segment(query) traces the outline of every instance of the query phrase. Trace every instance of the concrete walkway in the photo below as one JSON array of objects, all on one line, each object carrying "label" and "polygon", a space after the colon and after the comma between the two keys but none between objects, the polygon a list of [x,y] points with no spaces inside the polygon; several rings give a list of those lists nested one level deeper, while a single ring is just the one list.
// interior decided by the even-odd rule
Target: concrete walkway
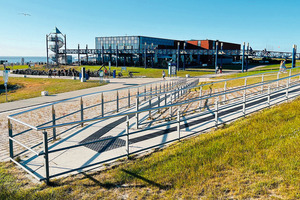
[{"label": "concrete walkway", "polygon": [[[31,107],[49,103],[79,96],[93,93],[98,92],[114,90],[124,88],[141,85],[142,84],[154,82],[162,80],[161,78],[125,78],[119,79],[115,78],[117,79],[104,79],[110,81],[110,83],[106,85],[102,86],[85,89],[68,92],[56,94],[54,95],[44,96],[33,98],[22,100],[12,102],[2,103],[0,105],[0,113],[6,113],[10,111],[15,111],[18,109],[25,109]],[[49,78],[45,76],[30,76],[29,74],[28,78]],[[22,77],[24,76],[18,75],[10,75],[13,77]],[[59,78],[66,79],[71,79],[71,77],[61,77]]]}]

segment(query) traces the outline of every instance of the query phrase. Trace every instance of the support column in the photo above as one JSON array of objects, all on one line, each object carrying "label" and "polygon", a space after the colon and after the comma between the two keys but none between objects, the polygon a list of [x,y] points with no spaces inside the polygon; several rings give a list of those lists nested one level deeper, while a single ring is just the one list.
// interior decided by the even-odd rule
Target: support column
[{"label": "support column", "polygon": [[144,67],[146,70],[147,66],[147,51],[146,47],[147,43],[145,43],[144,48]]},{"label": "support column", "polygon": [[48,35],[46,35],[46,46],[47,60],[47,68],[49,65],[49,55],[48,50],[49,52],[48,43]]},{"label": "support column", "polygon": [[[220,58],[220,66],[223,70],[223,57],[221,53]],[[221,50],[223,53],[223,41],[221,44]]]},{"label": "support column", "polygon": [[177,64],[176,77],[177,75],[178,70],[179,72],[180,58],[180,42],[178,42],[177,45],[178,45],[177,48]]},{"label": "support column", "polygon": [[81,66],[80,55],[80,45],[78,43],[78,66]]},{"label": "support column", "polygon": [[248,62],[249,48],[249,43],[247,43],[247,50],[246,63],[246,73],[248,70]]},{"label": "support column", "polygon": [[119,55],[118,46],[118,42],[116,45],[116,67],[118,67],[118,59]]},{"label": "support column", "polygon": [[217,73],[218,69],[218,42],[216,42],[216,46],[215,57],[215,73]]},{"label": "support column", "polygon": [[296,50],[297,46],[295,45],[293,45],[293,49],[292,60],[292,68],[295,68],[296,64],[295,57],[296,59]]},{"label": "support column", "polygon": [[102,44],[102,63],[104,66],[104,46]]},{"label": "support column", "polygon": [[245,49],[245,41],[243,44],[242,60],[242,73],[244,73],[244,63]]},{"label": "support column", "polygon": [[[185,66],[186,62],[185,64],[186,59],[185,58],[185,53],[183,56],[183,71],[185,71]],[[186,42],[184,42],[183,50],[184,49],[185,51],[186,47]]]},{"label": "support column", "polygon": [[66,38],[66,34],[64,35],[64,39],[65,53],[65,65],[69,64],[67,62],[68,59],[67,58],[67,49],[66,44],[67,46]]},{"label": "support column", "polygon": [[88,45],[86,45],[86,52],[87,64],[88,66]]}]

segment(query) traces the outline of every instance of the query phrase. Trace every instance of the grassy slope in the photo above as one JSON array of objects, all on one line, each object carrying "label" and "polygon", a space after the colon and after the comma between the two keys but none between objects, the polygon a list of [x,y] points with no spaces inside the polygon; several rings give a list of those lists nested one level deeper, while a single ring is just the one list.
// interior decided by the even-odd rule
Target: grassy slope
[{"label": "grassy slope", "polygon": [[[120,198],[137,199],[174,199],[181,198],[185,199],[194,198],[214,199],[221,198],[232,198],[243,199],[250,198],[273,199],[300,199],[300,99],[258,113],[225,126],[208,134],[204,134],[172,145],[166,149],[158,151],[149,156],[129,161],[113,169],[101,172],[82,174],[62,179],[55,180],[55,187],[49,187],[33,185],[21,190],[15,190],[28,182],[14,183],[15,178],[2,168],[14,170],[11,164],[3,163],[0,166],[2,177],[0,195],[14,192],[12,197],[18,197],[28,193],[27,200],[36,195],[47,198],[51,196],[59,198],[64,194],[76,199],[82,198],[87,199],[103,198],[114,199]],[[33,191],[30,195],[28,191]]]},{"label": "grassy slope", "polygon": [[[95,81],[91,80],[88,81],[83,83],[78,80],[57,79],[53,79],[45,78],[47,79],[37,78],[16,78],[10,77],[8,83],[8,84],[13,85],[17,85],[21,87],[17,90],[8,92],[8,101],[12,101],[31,98],[41,96],[41,91],[48,91],[50,95],[82,89],[87,88],[93,87],[100,86],[100,85],[99,81]],[[6,102],[5,101],[5,93],[0,94],[0,103]],[[0,79],[0,84],[4,84],[2,76]]]}]

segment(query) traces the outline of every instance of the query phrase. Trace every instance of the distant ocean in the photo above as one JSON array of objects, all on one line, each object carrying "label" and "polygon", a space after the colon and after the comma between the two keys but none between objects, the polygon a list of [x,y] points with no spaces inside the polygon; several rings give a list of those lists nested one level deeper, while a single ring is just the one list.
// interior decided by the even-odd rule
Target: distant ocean
[{"label": "distant ocean", "polygon": [[31,62],[35,63],[38,62],[47,62],[47,57],[30,57],[22,56],[24,57],[20,56],[21,57],[17,56],[0,56],[0,60],[4,60],[8,62],[8,63],[12,63],[16,64],[17,63],[21,63],[21,59],[24,58],[24,62],[26,63]]}]

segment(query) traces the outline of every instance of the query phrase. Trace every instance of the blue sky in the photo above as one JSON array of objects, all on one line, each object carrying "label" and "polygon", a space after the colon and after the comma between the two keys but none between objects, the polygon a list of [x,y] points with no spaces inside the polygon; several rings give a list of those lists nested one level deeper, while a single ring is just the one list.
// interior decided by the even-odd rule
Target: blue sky
[{"label": "blue sky", "polygon": [[[77,48],[78,43],[84,48],[87,43],[91,49],[95,47],[95,37],[100,36],[135,35],[143,35],[156,37],[187,40],[192,39],[216,39],[236,43],[249,42],[253,49],[265,49],[279,51],[291,51],[293,44],[299,45],[300,33],[299,0],[181,0],[75,0],[69,1],[55,0],[0,0],[0,19],[1,25],[0,56],[46,56],[45,35],[51,32],[56,25],[67,36],[67,48]],[[27,13],[32,16],[25,16],[18,13]]]}]

